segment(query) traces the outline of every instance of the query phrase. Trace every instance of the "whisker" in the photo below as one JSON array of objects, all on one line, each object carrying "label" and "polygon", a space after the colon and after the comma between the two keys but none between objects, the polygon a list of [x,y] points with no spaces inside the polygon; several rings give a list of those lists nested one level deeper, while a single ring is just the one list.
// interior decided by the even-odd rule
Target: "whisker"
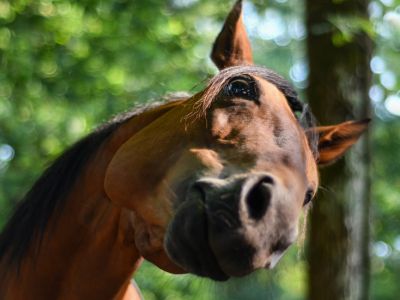
[{"label": "whisker", "polygon": [[319,190],[323,193],[324,193],[331,195],[336,195],[336,192],[330,187],[325,186],[321,185],[320,185],[318,190]]}]

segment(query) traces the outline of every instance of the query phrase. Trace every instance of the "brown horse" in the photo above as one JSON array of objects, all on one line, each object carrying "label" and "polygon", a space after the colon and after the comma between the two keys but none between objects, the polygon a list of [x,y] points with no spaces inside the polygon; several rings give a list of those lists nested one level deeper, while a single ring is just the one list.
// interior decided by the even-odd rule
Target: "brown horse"
[{"label": "brown horse", "polygon": [[212,51],[212,58],[220,70],[203,91],[186,99],[180,99],[120,116],[71,147],[42,175],[17,208],[0,236],[0,299],[135,299],[139,297],[129,280],[144,258],[166,271],[176,273],[188,272],[218,280],[225,280],[232,276],[242,276],[260,268],[272,268],[289,245],[294,242],[298,233],[297,227],[302,208],[310,202],[318,187],[317,164],[327,164],[337,159],[355,142],[367,126],[367,121],[346,123],[324,127],[313,127],[311,114],[285,79],[267,69],[253,66],[251,48],[242,23],[241,1],[238,1],[229,15]]}]

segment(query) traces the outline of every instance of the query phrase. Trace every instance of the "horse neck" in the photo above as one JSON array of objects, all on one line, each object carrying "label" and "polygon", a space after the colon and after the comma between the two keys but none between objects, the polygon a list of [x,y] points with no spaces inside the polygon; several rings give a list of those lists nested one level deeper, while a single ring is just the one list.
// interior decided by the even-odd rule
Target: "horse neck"
[{"label": "horse neck", "polygon": [[80,175],[68,196],[61,212],[54,214],[49,223],[38,253],[33,258],[33,250],[28,251],[28,255],[21,262],[19,273],[9,275],[7,281],[3,281],[4,286],[0,286],[0,290],[8,291],[5,298],[20,299],[44,299],[57,297],[62,299],[83,298],[93,299],[98,297],[106,299],[122,298],[129,287],[130,278],[141,262],[141,257],[135,245],[133,224],[134,212],[114,205],[106,195],[104,191],[104,176],[108,165],[118,148],[128,139],[144,127],[179,103],[174,102],[149,111],[128,120],[119,126],[110,138],[105,142],[86,166],[84,172]]}]

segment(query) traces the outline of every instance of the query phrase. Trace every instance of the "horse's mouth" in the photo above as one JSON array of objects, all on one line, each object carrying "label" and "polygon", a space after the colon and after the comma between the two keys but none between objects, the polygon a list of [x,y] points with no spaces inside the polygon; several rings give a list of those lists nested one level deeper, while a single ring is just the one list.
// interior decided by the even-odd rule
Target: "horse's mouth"
[{"label": "horse's mouth", "polygon": [[170,224],[167,231],[164,246],[169,257],[178,265],[189,272],[201,276],[210,278],[214,280],[221,281],[227,280],[231,276],[239,277],[249,274],[254,270],[252,260],[254,253],[254,249],[248,244],[240,233],[239,234],[241,225],[237,215],[227,208],[223,201],[216,200],[211,202],[205,201],[204,196],[196,191],[189,196],[179,207],[176,214]]},{"label": "horse's mouth", "polygon": [[177,255],[181,257],[173,260],[178,264],[189,272],[196,275],[209,278],[218,281],[225,281],[231,277],[223,271],[220,266],[216,258],[208,244],[206,242],[202,242],[202,253],[197,249],[192,248],[199,246],[195,244],[189,244],[190,242],[184,247],[180,247],[180,253],[175,254],[171,255],[174,257]]},{"label": "horse's mouth", "polygon": [[203,202],[192,201],[185,203],[176,215],[174,219],[171,223],[168,230],[165,241],[165,248],[167,253],[171,260],[187,271],[196,275],[209,278],[218,281],[226,281],[231,277],[224,272],[220,266],[216,257],[210,245],[209,238],[209,231],[206,210]]}]

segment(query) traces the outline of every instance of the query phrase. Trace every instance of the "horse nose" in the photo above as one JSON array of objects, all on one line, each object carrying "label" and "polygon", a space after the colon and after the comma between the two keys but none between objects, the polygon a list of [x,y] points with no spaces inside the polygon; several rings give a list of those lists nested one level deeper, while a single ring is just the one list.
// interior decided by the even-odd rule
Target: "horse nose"
[{"label": "horse nose", "polygon": [[206,203],[210,211],[219,211],[228,209],[234,215],[244,210],[249,218],[257,221],[262,219],[266,214],[271,203],[274,188],[276,184],[274,177],[267,173],[255,174],[242,176],[229,179],[202,178],[195,182],[191,188],[191,198],[196,198]]},{"label": "horse nose", "polygon": [[275,182],[274,178],[271,175],[263,174],[248,179],[244,183],[241,196],[241,202],[245,205],[241,206],[248,212],[249,217],[257,221],[263,218],[263,217],[267,212],[271,201],[273,189]]},{"label": "horse nose", "polygon": [[193,185],[192,185],[190,189],[192,193],[194,192],[198,194],[199,197],[201,197],[202,201],[206,203],[206,200],[210,198],[214,198],[222,189],[222,188],[226,183],[225,181],[217,178],[205,178],[197,180]]}]

